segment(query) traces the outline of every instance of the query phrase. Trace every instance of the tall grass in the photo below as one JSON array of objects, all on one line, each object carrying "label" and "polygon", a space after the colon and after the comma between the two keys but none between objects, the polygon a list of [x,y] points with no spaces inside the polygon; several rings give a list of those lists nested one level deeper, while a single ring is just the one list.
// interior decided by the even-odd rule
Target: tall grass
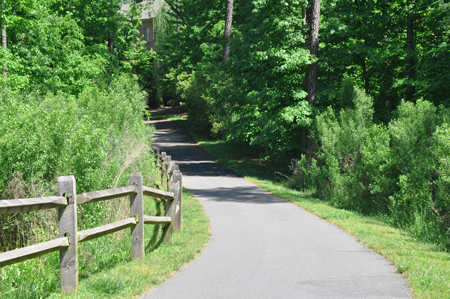
[{"label": "tall grass", "polygon": [[[75,175],[78,193],[127,185],[130,172],[142,172],[145,185],[153,186],[156,170],[154,158],[150,146],[152,131],[142,120],[146,95],[139,88],[134,79],[123,75],[104,88],[93,86],[85,88],[77,97],[60,93],[41,96],[37,94],[23,94],[6,88],[0,97],[0,198],[5,199],[56,195],[56,180],[58,176]],[[44,298],[54,291],[59,292],[59,256],[57,252],[42,257],[6,267],[0,269],[0,298]],[[53,209],[35,212],[0,216],[0,251],[5,251],[53,239],[58,235],[57,210]],[[80,277],[82,278],[130,259],[126,232],[103,237],[80,245]],[[129,209],[128,198],[79,206],[79,230],[95,227],[128,217]]]}]

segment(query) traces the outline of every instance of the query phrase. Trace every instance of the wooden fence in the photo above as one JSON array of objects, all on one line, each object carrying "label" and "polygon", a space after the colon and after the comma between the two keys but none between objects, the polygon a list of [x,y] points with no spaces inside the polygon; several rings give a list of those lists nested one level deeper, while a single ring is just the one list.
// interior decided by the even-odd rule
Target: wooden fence
[{"label": "wooden fence", "polygon": [[[77,293],[78,281],[78,244],[87,241],[131,227],[132,258],[141,259],[145,258],[144,229],[144,224],[165,224],[163,242],[171,242],[173,231],[182,231],[182,175],[178,167],[171,161],[171,157],[157,151],[157,164],[161,171],[161,181],[167,183],[167,191],[143,186],[141,173],[131,173],[130,178],[130,185],[119,188],[88,192],[81,194],[76,194],[76,184],[74,176],[58,177],[58,196],[5,200],[0,200],[0,214],[20,213],[30,211],[54,208],[58,208],[59,218],[59,238],[53,240],[6,252],[0,253],[0,267],[20,262],[56,251],[60,251],[60,265],[61,289],[63,293]],[[77,205],[87,204],[116,198],[130,196],[130,217],[113,223],[82,231],[77,230]],[[165,216],[150,216],[144,215],[143,195],[167,201]]]}]

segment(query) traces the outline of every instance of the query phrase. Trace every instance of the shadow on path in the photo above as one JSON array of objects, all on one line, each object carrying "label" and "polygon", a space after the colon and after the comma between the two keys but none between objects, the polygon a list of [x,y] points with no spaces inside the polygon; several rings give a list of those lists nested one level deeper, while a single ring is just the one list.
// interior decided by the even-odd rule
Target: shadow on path
[{"label": "shadow on path", "polygon": [[355,298],[410,298],[410,292],[405,279],[395,273],[395,267],[379,255],[366,248],[346,232],[287,201],[278,198],[218,164],[194,143],[188,132],[174,123],[167,121],[158,121],[154,122],[156,128],[154,145],[171,156],[178,163],[183,174],[183,186],[190,190],[202,205],[210,221],[212,235],[206,248],[198,258],[169,280],[144,297],[148,298],[167,299],[178,298],[191,299],[204,298],[240,298],[244,299],[279,298],[307,299],[325,298],[340,299]]}]

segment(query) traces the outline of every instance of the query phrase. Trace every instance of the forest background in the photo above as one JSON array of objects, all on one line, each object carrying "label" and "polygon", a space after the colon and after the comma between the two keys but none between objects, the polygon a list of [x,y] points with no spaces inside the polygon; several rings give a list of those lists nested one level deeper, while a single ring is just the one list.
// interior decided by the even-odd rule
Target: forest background
[{"label": "forest background", "polygon": [[289,185],[302,190],[315,190],[319,197],[338,207],[352,209],[368,215],[381,215],[390,224],[408,231],[418,238],[433,243],[445,250],[450,250],[450,141],[449,137],[450,75],[450,5],[448,1],[404,0],[400,1],[284,0],[279,1],[245,0],[212,1],[202,0],[167,0],[158,14],[156,26],[158,65],[155,74],[155,81],[163,96],[154,98],[148,104],[156,106],[163,102],[185,102],[190,128],[211,138],[226,139],[252,148],[257,158],[274,161],[285,166],[291,165]]},{"label": "forest background", "polygon": [[[126,174],[144,167],[151,169],[154,162],[148,146],[151,133],[141,120],[145,102],[152,107],[158,107],[164,102],[185,103],[190,127],[212,138],[223,138],[251,148],[256,157],[291,166],[292,173],[288,184],[302,190],[315,190],[318,196],[336,206],[386,218],[388,222],[448,251],[450,247],[450,128],[449,119],[450,45],[450,5],[448,0],[431,1],[291,0],[272,1],[258,0],[165,0],[157,13],[154,33],[157,44],[156,51],[146,51],[136,31],[141,8],[134,1],[128,13],[120,13],[121,1],[3,0],[1,7],[2,48],[0,54],[2,92],[0,114],[0,193],[3,198],[54,193],[51,182],[59,175],[75,174],[80,191],[107,188],[126,180]],[[54,234],[44,220],[51,216],[37,214],[36,218],[1,217],[1,251],[23,246]],[[94,224],[94,215],[105,208],[82,212],[86,225]],[[41,289],[49,291],[55,285],[44,281]],[[131,145],[126,136],[135,136],[138,141]],[[8,282],[9,287],[18,287],[17,282]],[[12,273],[0,272],[5,277],[13,277]],[[104,217],[112,219],[115,215],[105,213]],[[56,125],[66,129],[53,130]],[[42,221],[42,226],[31,226]]]}]

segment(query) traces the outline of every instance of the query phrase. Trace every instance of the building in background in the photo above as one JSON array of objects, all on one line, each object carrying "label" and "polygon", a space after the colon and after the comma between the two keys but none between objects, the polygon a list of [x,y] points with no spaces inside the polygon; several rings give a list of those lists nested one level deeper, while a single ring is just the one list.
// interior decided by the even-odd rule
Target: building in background
[{"label": "building in background", "polygon": [[139,30],[139,36],[143,36],[143,37],[146,42],[146,50],[155,49],[156,43],[154,37],[154,31],[153,31],[156,13],[159,8],[161,0],[152,0],[136,1],[126,0],[122,6],[121,11],[125,12],[129,10],[132,2],[137,2],[142,12],[140,18],[143,23],[136,28]]}]

